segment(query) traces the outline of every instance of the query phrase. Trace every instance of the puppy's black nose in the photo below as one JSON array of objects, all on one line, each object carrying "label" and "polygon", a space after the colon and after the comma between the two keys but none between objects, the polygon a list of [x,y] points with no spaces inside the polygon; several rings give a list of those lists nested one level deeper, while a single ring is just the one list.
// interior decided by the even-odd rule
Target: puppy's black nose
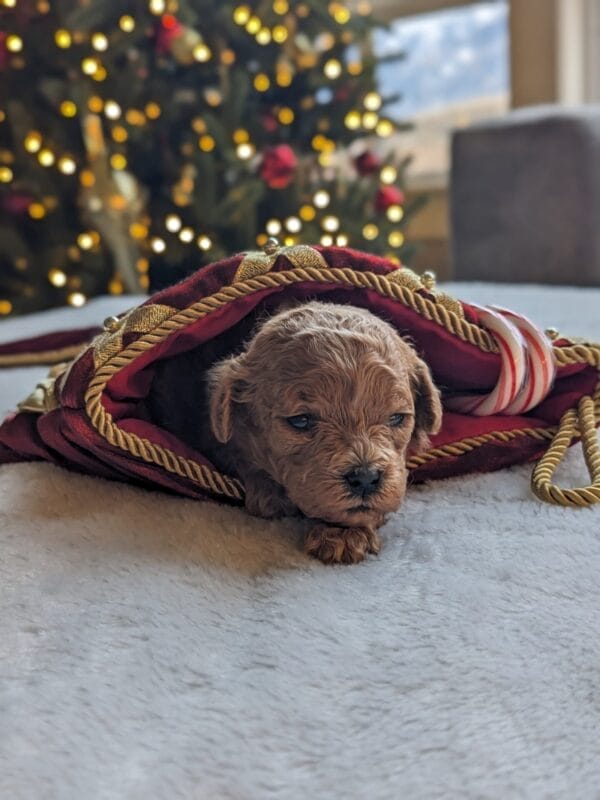
[{"label": "puppy's black nose", "polygon": [[382,473],[381,471],[366,465],[362,465],[354,468],[344,475],[344,479],[353,495],[365,497],[372,494],[378,490]]}]

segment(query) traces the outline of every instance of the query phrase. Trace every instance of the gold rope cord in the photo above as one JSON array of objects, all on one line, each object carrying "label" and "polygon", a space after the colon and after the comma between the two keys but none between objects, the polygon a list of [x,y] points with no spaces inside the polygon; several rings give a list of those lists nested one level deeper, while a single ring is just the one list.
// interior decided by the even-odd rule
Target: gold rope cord
[{"label": "gold rope cord", "polygon": [[[121,430],[101,403],[102,393],[110,379],[137,357],[179,330],[237,299],[271,287],[288,286],[294,283],[309,281],[367,288],[399,302],[485,352],[497,352],[496,344],[487,332],[417,293],[382,276],[369,272],[356,272],[349,268],[321,268],[303,267],[282,272],[259,275],[223,288],[213,295],[205,298],[174,314],[140,337],[120,353],[113,356],[96,372],[88,387],[85,398],[87,414],[95,428],[110,444],[182,477],[187,478],[206,490],[239,500],[243,498],[243,486],[240,481],[221,474],[145,439]],[[519,436],[530,436],[542,440],[552,438],[556,432],[554,428],[527,428],[522,430],[493,432],[432,449],[417,459],[411,459],[408,466],[413,467],[440,457],[456,456],[494,440],[506,441]],[[598,366],[600,362],[600,346],[583,344],[554,350],[559,365],[582,363]],[[596,391],[593,401],[594,419],[600,419],[600,391]]]},{"label": "gold rope cord", "polygon": [[75,345],[71,345],[56,349],[43,351],[0,355],[0,368],[4,368],[34,366],[46,366],[73,359],[89,342],[82,342]]}]

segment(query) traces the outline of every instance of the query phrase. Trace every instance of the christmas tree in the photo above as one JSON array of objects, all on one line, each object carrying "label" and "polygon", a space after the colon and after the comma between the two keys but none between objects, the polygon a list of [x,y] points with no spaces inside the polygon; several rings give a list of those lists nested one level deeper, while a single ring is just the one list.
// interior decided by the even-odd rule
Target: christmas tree
[{"label": "christmas tree", "polygon": [[396,156],[382,157],[370,141],[388,138],[400,125],[385,114],[386,104],[398,98],[380,96],[376,83],[377,58],[370,45],[374,21],[369,3],[276,0],[241,4],[209,0],[124,0],[120,3],[64,0],[1,0],[0,73],[0,314],[18,313],[67,302],[78,307],[96,293],[138,291],[173,282],[198,267],[232,253],[261,247],[271,235],[288,245],[299,242],[347,245],[401,259],[408,253],[402,229],[409,212],[400,186],[405,165]]}]

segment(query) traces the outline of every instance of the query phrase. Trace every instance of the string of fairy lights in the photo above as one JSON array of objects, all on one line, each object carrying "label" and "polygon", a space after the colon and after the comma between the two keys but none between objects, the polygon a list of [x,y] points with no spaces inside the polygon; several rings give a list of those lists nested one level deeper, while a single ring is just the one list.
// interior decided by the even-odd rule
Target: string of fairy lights
[{"label": "string of fairy lights", "polygon": [[[246,3],[232,9],[232,22],[263,47],[274,44],[282,46],[282,55],[274,60],[273,70],[258,69],[250,80],[254,91],[263,94],[275,86],[283,90],[291,85],[297,70],[321,69],[324,77],[333,85],[346,74],[354,78],[362,73],[363,63],[359,54],[342,62],[337,56],[323,57],[340,42],[350,44],[353,38],[344,28],[355,14],[366,16],[373,10],[366,0],[351,3],[329,2],[327,11],[339,27],[339,38],[327,30],[318,36],[318,47],[297,52],[293,64],[285,51],[298,22],[312,13],[309,4],[272,0],[271,9],[276,18],[267,22]],[[129,170],[127,147],[134,129],[148,126],[161,117],[164,108],[154,99],[138,107],[123,108],[115,98],[102,96],[101,87],[109,76],[105,55],[111,50],[111,34],[100,30],[89,32],[59,27],[52,32],[53,44],[60,51],[88,45],[90,51],[79,60],[80,75],[91,80],[92,93],[61,99],[56,110],[66,120],[95,115],[104,119],[103,128],[107,133],[107,161],[115,174]],[[191,160],[171,189],[172,206],[159,221],[143,213],[128,225],[128,234],[141,250],[135,265],[140,288],[149,288],[150,257],[166,253],[173,236],[182,244],[209,254],[214,247],[214,231],[197,229],[185,217],[194,189],[193,151],[186,145]],[[93,194],[98,177],[87,156],[65,151],[40,129],[28,130],[21,143],[24,151],[44,169],[56,171],[86,190],[89,211],[99,211],[105,203],[115,212],[125,210],[128,200],[119,189],[106,198]],[[332,194],[322,187],[303,198],[295,213],[269,218],[256,236],[256,244],[262,247],[270,236],[278,236],[286,246],[296,244],[306,224],[319,225],[321,244],[347,246],[350,234],[343,230],[341,218],[330,210]],[[218,64],[226,69],[236,63],[237,53],[226,43],[217,48],[206,43],[199,32],[186,29],[181,35],[177,0],[148,0],[147,9],[167,32],[177,31],[177,48],[171,53],[180,64]],[[377,91],[367,91],[358,105],[343,116],[344,127],[352,133],[388,137],[396,131],[394,123],[382,114],[383,99]],[[67,264],[51,266],[46,274],[50,286],[65,291],[67,303],[78,308],[88,301],[78,276],[70,274]],[[259,146],[245,127],[237,127],[230,135],[234,155],[254,170],[260,156]],[[86,252],[99,252],[104,240],[99,230],[86,227],[65,248],[66,257],[77,263]],[[320,167],[330,168],[340,147],[324,126],[310,138],[310,146]],[[218,138],[200,113],[190,121],[198,152],[209,155],[219,147]],[[315,97],[300,97],[296,110],[293,103],[277,102],[273,107],[273,119],[281,126],[292,126],[299,112],[315,106]],[[27,39],[9,30],[4,41],[11,69],[23,69],[27,55]],[[29,201],[27,213],[34,223],[46,219],[58,205],[58,197],[47,194]],[[0,150],[0,184],[10,184],[17,179],[14,152]],[[210,109],[218,109],[225,102],[221,88],[210,86],[203,89],[202,98]],[[120,34],[134,34],[143,23],[129,12],[119,17],[117,23]],[[388,223],[401,223],[405,213],[401,202],[392,202],[384,211]],[[370,220],[360,228],[365,242],[374,242],[381,234],[380,225]],[[382,185],[396,183],[399,171],[389,164],[380,168],[378,177]],[[405,241],[400,228],[386,231],[388,247],[398,249]],[[110,293],[118,294],[124,291],[123,279],[115,274],[108,286]],[[35,7],[41,16],[51,10],[50,0],[38,0]],[[0,315],[12,313],[11,300],[0,298]],[[0,0],[0,7],[15,9],[21,0]],[[0,124],[6,121],[8,112],[0,107]]]}]

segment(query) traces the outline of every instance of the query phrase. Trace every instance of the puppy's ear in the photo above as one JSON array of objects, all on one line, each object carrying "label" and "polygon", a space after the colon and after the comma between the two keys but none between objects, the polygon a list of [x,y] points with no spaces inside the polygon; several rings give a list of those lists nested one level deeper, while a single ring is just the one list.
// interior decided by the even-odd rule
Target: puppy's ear
[{"label": "puppy's ear", "polygon": [[411,378],[411,382],[415,406],[415,425],[410,447],[411,451],[416,453],[421,452],[429,446],[428,434],[435,434],[440,430],[442,422],[442,406],[439,391],[433,382],[429,368],[422,359],[417,359],[417,363]]},{"label": "puppy's ear", "polygon": [[212,433],[219,442],[224,443],[230,440],[233,433],[233,424],[234,404],[241,401],[241,392],[243,388],[243,356],[224,359],[209,370],[207,377],[209,400],[209,407],[210,425]]}]

